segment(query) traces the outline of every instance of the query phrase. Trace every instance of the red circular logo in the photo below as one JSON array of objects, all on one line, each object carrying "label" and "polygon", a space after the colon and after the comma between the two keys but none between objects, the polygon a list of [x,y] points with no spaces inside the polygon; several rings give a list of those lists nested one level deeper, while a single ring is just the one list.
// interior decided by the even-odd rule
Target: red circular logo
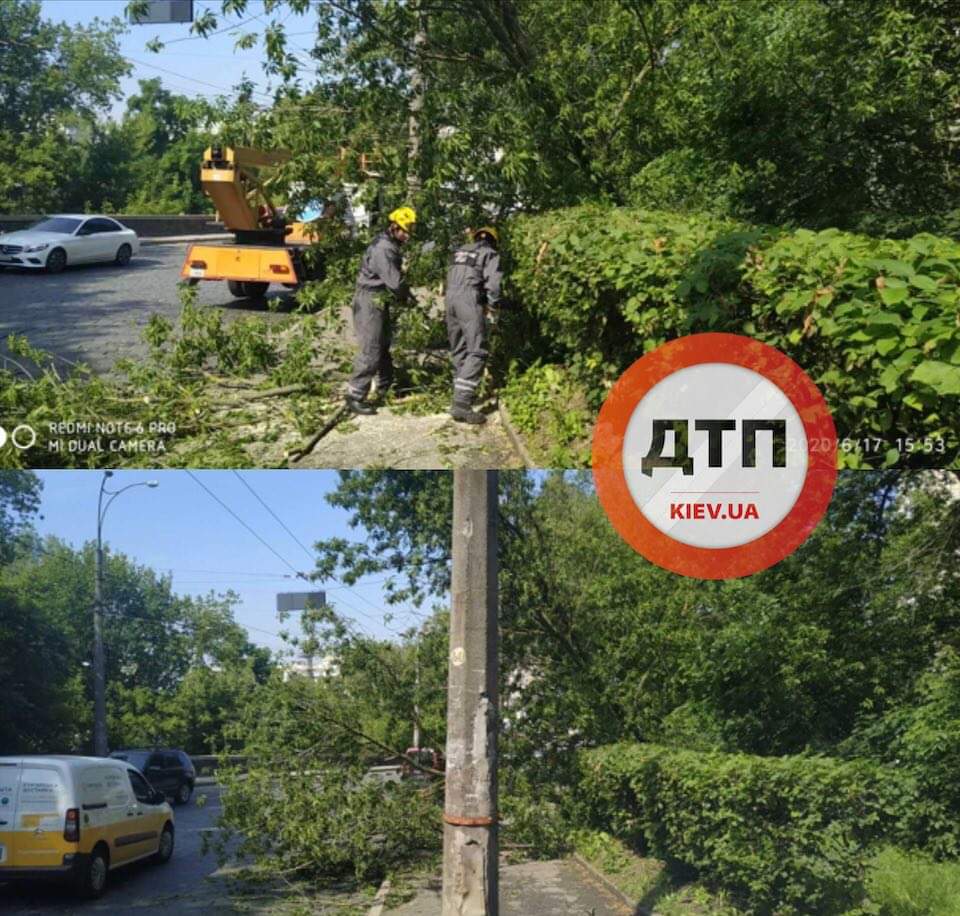
[{"label": "red circular logo", "polygon": [[619,534],[640,554],[670,571],[697,578],[724,579],[749,575],[771,566],[794,551],[815,529],[830,502],[837,476],[836,428],[822,394],[799,366],[781,352],[754,339],[733,334],[705,333],[670,341],[635,362],[613,386],[599,414],[593,436],[593,472],[600,501]]}]

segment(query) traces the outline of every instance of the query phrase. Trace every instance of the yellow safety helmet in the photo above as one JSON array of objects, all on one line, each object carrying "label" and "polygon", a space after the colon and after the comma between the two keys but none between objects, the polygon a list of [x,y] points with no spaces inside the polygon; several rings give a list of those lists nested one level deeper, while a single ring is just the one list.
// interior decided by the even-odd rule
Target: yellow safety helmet
[{"label": "yellow safety helmet", "polygon": [[490,236],[495,243],[499,246],[499,233],[495,227],[488,225],[479,228],[473,231],[472,235],[475,241],[482,234],[486,234]]},{"label": "yellow safety helmet", "polygon": [[413,231],[417,220],[417,216],[415,210],[410,207],[400,207],[391,212],[388,217],[390,221],[395,224],[408,233]]}]

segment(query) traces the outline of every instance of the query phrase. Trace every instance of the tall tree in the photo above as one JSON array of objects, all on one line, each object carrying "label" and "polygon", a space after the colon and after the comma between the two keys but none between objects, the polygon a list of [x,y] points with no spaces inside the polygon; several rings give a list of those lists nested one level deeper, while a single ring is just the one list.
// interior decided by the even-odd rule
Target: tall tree
[{"label": "tall tree", "polygon": [[129,71],[129,65],[120,54],[117,39],[123,24],[117,19],[108,24],[96,20],[89,26],[67,26],[42,19],[39,0],[0,0],[0,208],[17,212],[34,212],[58,205],[63,200],[77,173],[79,135],[89,130],[96,114],[106,109],[119,92],[119,79]]}]

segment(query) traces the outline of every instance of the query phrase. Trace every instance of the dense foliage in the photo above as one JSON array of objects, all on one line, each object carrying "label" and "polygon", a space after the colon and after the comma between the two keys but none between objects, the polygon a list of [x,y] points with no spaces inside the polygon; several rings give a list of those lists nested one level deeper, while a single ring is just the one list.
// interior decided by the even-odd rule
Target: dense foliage
[{"label": "dense foliage", "polygon": [[513,357],[515,382],[507,387],[506,400],[520,427],[532,434],[546,424],[549,448],[580,447],[572,460],[586,464],[593,417],[614,379],[638,357],[666,340],[706,330],[748,334],[788,353],[811,377],[827,397],[841,438],[850,440],[842,453],[847,465],[950,465],[960,460],[960,243],[926,234],[903,240],[876,239],[828,230],[817,232],[756,227],[730,220],[641,210],[588,206],[511,220],[509,248],[513,263],[512,279],[525,311],[503,338],[507,359]]},{"label": "dense foliage", "polygon": [[658,856],[678,860],[727,889],[747,913],[781,912],[787,907],[825,915],[842,913],[862,900],[864,867],[878,838],[896,839],[900,819],[907,817],[912,801],[911,782],[896,771],[861,761],[845,762],[823,757],[757,757],[744,754],[703,753],[641,744],[614,745],[590,752],[582,761],[583,777],[579,785],[594,824],[641,844]]},{"label": "dense foliage", "polygon": [[[108,550],[104,570],[104,591],[108,605],[105,632],[109,713],[108,732],[112,748],[166,741],[194,753],[212,753],[225,747],[224,728],[251,690],[267,678],[272,665],[269,653],[252,645],[232,617],[233,595],[184,598],[172,593],[170,579]],[[16,487],[19,495],[0,498],[0,534],[15,538],[13,547],[0,561],[0,689],[5,697],[5,714],[0,720],[0,747],[5,752],[82,752],[91,750],[93,609],[95,546],[89,543],[77,549],[55,538],[40,539],[29,526],[39,492],[39,479],[28,472],[3,472],[0,495]]]},{"label": "dense foliage", "polygon": [[[391,197],[414,192],[427,217],[425,227],[435,236],[484,214],[565,206],[587,200],[718,213],[763,222],[901,233],[956,225],[957,187],[954,169],[957,49],[957,11],[948,0],[869,0],[854,4],[830,0],[685,2],[490,0],[382,0],[278,0],[267,4],[269,18],[240,32],[239,47],[264,43],[268,72],[282,80],[275,109],[250,129],[301,154],[301,176],[316,172],[318,154],[333,154],[339,141],[377,153]],[[220,10],[205,11],[192,28],[207,35],[249,12],[249,0],[221,0]],[[318,14],[315,35],[291,37],[283,16],[312,9]]]},{"label": "dense foliage", "polygon": [[58,211],[98,211],[128,213],[186,213],[213,212],[199,187],[198,162],[215,125],[237,105],[244,106],[242,92],[236,100],[193,98],[164,89],[159,78],[140,80],[138,93],[127,97],[123,114],[111,120],[105,113],[120,96],[120,78],[129,74],[132,65],[118,50],[124,24],[118,19],[76,27],[43,19],[41,4],[32,0],[1,0],[0,13],[0,211],[19,215]]},{"label": "dense foliage", "polygon": [[365,774],[369,767],[401,754],[411,745],[414,722],[419,728],[421,746],[442,748],[445,719],[444,666],[446,634],[443,620],[437,620],[396,643],[384,643],[359,634],[329,609],[306,613],[301,651],[336,660],[323,678],[277,677],[253,694],[226,734],[243,749],[247,759],[242,772],[225,773],[223,830],[217,845],[223,855],[240,856],[268,871],[298,872],[328,881],[348,876],[362,881],[379,880],[391,869],[439,849],[443,780],[420,779],[384,783]]}]

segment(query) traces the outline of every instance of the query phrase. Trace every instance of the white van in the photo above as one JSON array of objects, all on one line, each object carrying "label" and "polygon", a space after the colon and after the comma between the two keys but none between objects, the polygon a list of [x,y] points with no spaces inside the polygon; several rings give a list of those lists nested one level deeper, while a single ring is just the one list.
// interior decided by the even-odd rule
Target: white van
[{"label": "white van", "polygon": [[106,758],[71,756],[0,757],[0,880],[65,878],[73,881],[78,891],[87,897],[99,897],[106,887],[108,872],[116,867],[147,858],[165,864],[174,850],[174,817],[163,793],[153,788],[139,771],[124,761]]}]

